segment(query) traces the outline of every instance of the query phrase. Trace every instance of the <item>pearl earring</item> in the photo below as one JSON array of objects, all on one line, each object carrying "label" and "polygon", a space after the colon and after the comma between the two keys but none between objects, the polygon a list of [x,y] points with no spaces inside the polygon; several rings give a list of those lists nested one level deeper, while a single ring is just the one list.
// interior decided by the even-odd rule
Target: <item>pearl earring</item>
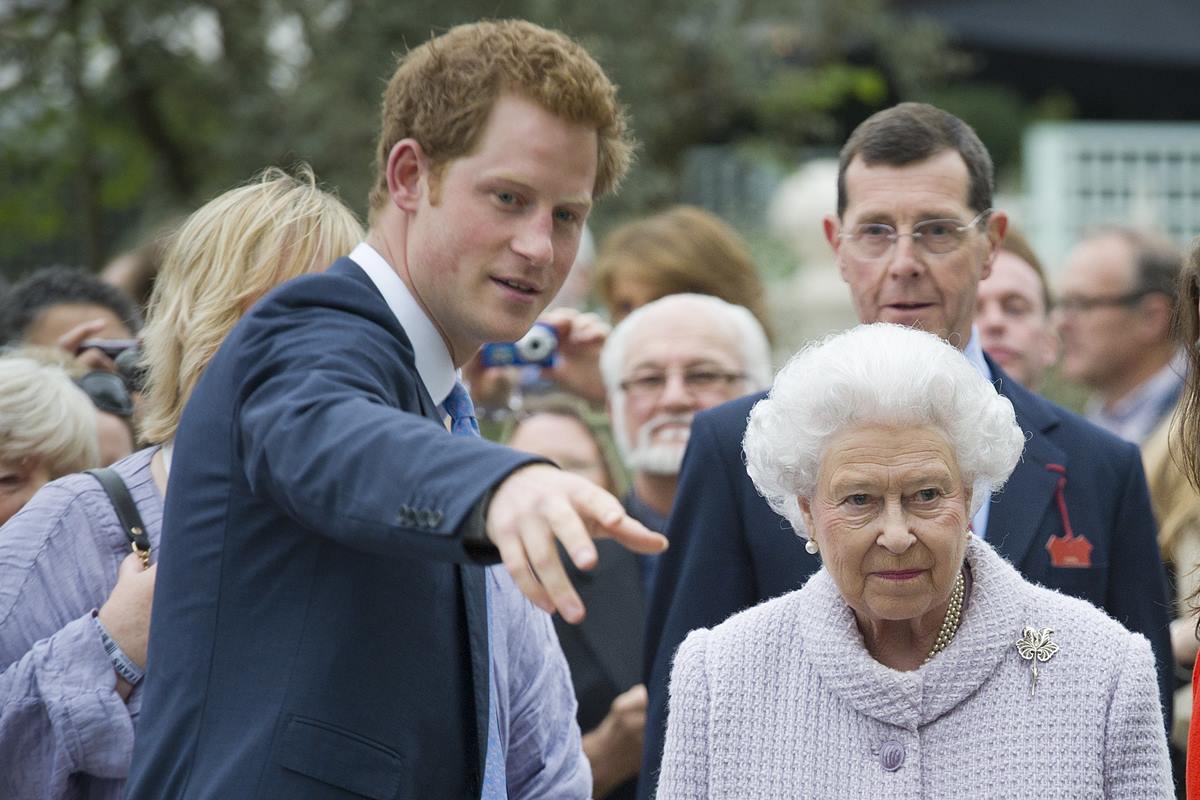
[{"label": "pearl earring", "polygon": [[809,537],[805,544],[805,549],[808,554],[812,555],[816,555],[818,552],[818,546],[815,540]]}]

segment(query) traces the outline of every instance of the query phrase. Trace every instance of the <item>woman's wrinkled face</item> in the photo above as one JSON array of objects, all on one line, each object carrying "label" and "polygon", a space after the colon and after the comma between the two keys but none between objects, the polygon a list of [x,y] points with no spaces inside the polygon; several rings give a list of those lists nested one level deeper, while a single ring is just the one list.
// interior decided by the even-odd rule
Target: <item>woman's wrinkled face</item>
[{"label": "woman's wrinkled face", "polygon": [[874,624],[911,619],[943,611],[964,558],[969,521],[970,491],[961,478],[954,451],[941,432],[931,427],[863,426],[838,433],[828,442],[820,466],[814,498],[798,498],[807,528],[818,545],[820,557],[847,602],[862,621]]}]

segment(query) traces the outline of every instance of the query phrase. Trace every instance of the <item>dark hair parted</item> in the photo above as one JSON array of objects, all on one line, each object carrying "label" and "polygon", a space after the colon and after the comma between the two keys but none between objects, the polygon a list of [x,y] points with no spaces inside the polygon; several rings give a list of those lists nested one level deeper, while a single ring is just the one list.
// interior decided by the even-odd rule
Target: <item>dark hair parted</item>
[{"label": "dark hair parted", "polygon": [[967,204],[979,213],[991,208],[994,183],[992,159],[973,128],[959,118],[937,107],[923,103],[905,102],[876,113],[860,124],[853,132],[842,149],[839,157],[837,210],[840,218],[848,203],[845,182],[845,172],[855,157],[860,157],[865,164],[901,167],[930,158],[945,150],[953,150],[959,153],[966,165],[969,178]]},{"label": "dark hair parted", "polygon": [[630,165],[634,148],[625,109],[618,103],[615,86],[583,47],[565,35],[521,20],[481,21],[455,27],[403,55],[383,95],[376,159],[376,182],[369,196],[372,217],[387,201],[387,161],[394,144],[409,137],[418,142],[429,160],[435,178],[450,160],[472,153],[478,142],[497,98],[507,92],[531,100],[565,121],[593,126],[597,132],[598,159],[594,197],[614,191]]},{"label": "dark hair parted", "polygon": [[79,269],[57,266],[39,269],[16,284],[0,297],[0,344],[16,343],[21,341],[28,330],[48,308],[66,304],[85,304],[103,307],[111,311],[135,334],[140,330],[142,323],[141,315],[134,301],[120,290]]}]

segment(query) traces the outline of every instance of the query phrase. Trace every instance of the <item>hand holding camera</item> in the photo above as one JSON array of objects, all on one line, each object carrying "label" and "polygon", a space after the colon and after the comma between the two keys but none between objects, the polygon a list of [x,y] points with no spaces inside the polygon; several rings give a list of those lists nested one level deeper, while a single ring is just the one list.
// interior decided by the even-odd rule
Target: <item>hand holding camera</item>
[{"label": "hand holding camera", "polygon": [[558,333],[552,325],[540,321],[535,323],[532,329],[520,339],[511,343],[489,343],[482,346],[481,353],[481,361],[484,367],[528,366],[550,367],[555,363],[559,342]]}]

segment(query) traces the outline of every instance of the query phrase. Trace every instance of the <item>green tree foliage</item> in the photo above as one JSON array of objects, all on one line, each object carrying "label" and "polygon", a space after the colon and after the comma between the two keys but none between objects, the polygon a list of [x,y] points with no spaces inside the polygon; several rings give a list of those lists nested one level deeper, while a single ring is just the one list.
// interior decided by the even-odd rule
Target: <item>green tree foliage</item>
[{"label": "green tree foliage", "polygon": [[0,268],[12,274],[52,261],[97,266],[162,219],[189,209],[265,167],[305,160],[359,212],[372,178],[378,98],[399,54],[454,24],[489,17],[521,17],[564,30],[581,39],[619,83],[642,145],[639,163],[621,196],[603,212],[621,216],[676,199],[680,155],[691,145],[758,142],[781,149],[837,143],[864,113],[919,91],[931,90],[962,66],[933,29],[897,19],[882,0],[637,0],[611,4],[581,0],[405,0],[12,0],[0,5]]}]

